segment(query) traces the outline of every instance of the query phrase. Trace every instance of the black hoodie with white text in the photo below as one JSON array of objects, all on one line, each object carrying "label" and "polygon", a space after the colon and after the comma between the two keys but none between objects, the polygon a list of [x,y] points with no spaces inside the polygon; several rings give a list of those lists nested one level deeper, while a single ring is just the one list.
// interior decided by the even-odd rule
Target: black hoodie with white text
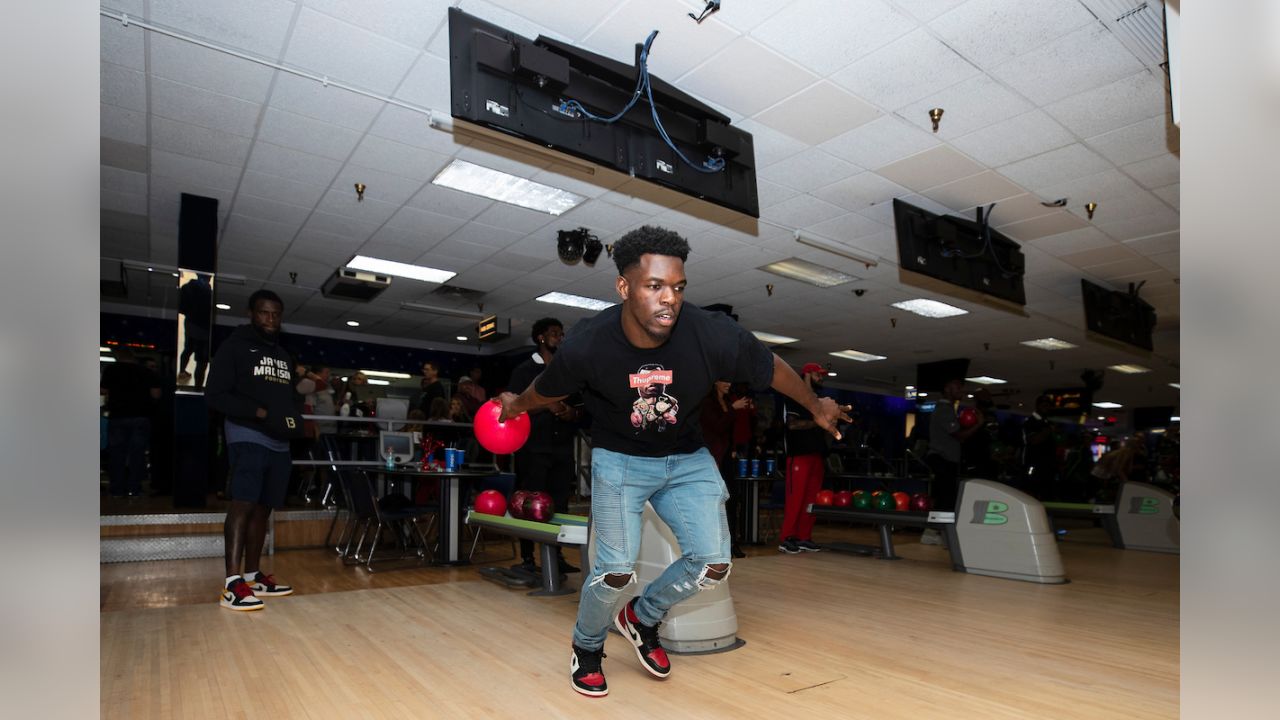
[{"label": "black hoodie with white text", "polygon": [[[222,343],[212,361],[205,389],[206,402],[209,407],[222,413],[236,424],[253,429],[278,440],[288,440],[303,437],[302,397],[296,390],[295,361],[292,355],[278,343],[278,337],[269,338],[249,324],[239,327]],[[265,418],[257,417],[258,408],[266,409]]]}]

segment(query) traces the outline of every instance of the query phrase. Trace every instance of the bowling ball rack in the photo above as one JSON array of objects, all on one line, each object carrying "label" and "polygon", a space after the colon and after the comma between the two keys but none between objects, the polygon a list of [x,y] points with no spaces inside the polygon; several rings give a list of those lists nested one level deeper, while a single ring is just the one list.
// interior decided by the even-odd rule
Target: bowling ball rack
[{"label": "bowling ball rack", "polygon": [[[560,571],[557,547],[581,547],[586,544],[588,536],[588,517],[557,513],[546,523],[503,516],[486,515],[469,509],[465,522],[470,525],[540,544],[541,576],[541,586],[527,594],[534,596],[555,596],[573,593],[573,589],[564,587],[564,577]],[[479,570],[482,577],[508,587],[529,587],[534,578],[531,574],[517,569],[486,567]]]},{"label": "bowling ball rack", "polygon": [[894,551],[892,532],[894,527],[913,527],[937,529],[947,537],[947,546],[950,552],[953,570],[963,571],[965,567],[955,529],[955,513],[946,511],[908,511],[861,509],[849,507],[827,507],[811,505],[806,509],[816,517],[847,522],[859,522],[873,524],[878,531],[879,545],[870,545],[850,543],[825,543],[824,548],[887,560],[902,559]]}]

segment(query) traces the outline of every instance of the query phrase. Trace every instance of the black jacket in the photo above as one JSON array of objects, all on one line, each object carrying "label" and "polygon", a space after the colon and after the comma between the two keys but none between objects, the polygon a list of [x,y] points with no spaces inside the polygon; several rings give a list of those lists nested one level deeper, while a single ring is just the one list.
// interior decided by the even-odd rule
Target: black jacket
[{"label": "black jacket", "polygon": [[[206,404],[240,425],[255,429],[277,439],[286,440],[303,437],[302,396],[296,391],[295,362],[293,356],[275,340],[268,340],[250,325],[243,325],[235,330],[220,346],[212,361],[205,389]],[[260,407],[266,410],[266,418],[259,418],[255,415]]]}]

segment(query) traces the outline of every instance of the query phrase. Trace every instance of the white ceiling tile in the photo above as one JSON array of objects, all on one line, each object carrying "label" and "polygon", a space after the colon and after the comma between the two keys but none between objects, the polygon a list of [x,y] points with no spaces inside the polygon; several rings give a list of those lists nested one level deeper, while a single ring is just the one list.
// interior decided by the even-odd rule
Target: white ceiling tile
[{"label": "white ceiling tile", "polygon": [[[103,189],[118,193],[138,194],[143,196],[144,203],[148,194],[147,187],[148,176],[144,173],[128,171],[104,165],[100,167],[100,184]],[[146,212],[145,204],[142,213]]]},{"label": "white ceiling tile", "polygon": [[158,175],[225,190],[233,190],[237,187],[241,171],[240,167],[229,165],[159,150],[152,150],[151,171],[154,175]]},{"label": "white ceiling tile", "polygon": [[375,229],[383,224],[395,214],[401,205],[381,201],[366,195],[363,201],[358,200],[353,188],[348,187],[328,190],[316,207],[316,211],[340,216],[362,227],[370,227]]},{"label": "white ceiling tile", "polygon": [[942,108],[944,113],[936,136],[944,140],[948,140],[962,136],[1001,121],[1032,110],[1033,106],[1026,100],[985,75],[980,75],[934,94],[921,101],[902,107],[896,114],[919,127],[932,132],[932,123],[929,116],[929,110],[936,107]]},{"label": "white ceiling tile", "polygon": [[[891,227],[895,225],[895,221],[892,202],[884,202],[858,210],[859,214]],[[914,206],[935,214],[942,215],[953,214],[951,209],[938,203],[927,197],[917,194],[913,194],[895,198]]]},{"label": "white ceiling tile", "polygon": [[873,120],[880,114],[878,110],[830,82],[822,81],[781,102],[777,105],[755,116],[756,120],[811,145],[819,144]]},{"label": "white ceiling tile", "polygon": [[1005,0],[972,0],[934,19],[928,26],[953,48],[983,68],[990,68],[1001,62],[1018,56],[1082,26],[1097,21],[1081,3],[1056,0],[1032,0],[1010,3]]},{"label": "white ceiling tile", "polygon": [[650,216],[601,200],[589,200],[559,217],[558,224],[563,226],[588,227],[600,235],[619,232],[642,224]]},{"label": "white ceiling tile", "polygon": [[491,263],[487,263],[482,266],[473,267],[460,273],[449,281],[450,285],[486,292],[498,289],[507,283],[526,274],[520,271],[496,267]]},{"label": "white ceiling tile", "polygon": [[[730,43],[725,49],[705,63],[687,74],[681,81],[681,89],[694,95],[728,107],[744,115],[752,115],[813,84],[819,78],[791,61],[771,51],[753,39],[742,37]],[[760,82],[759,78],[769,78],[769,82]]]},{"label": "white ceiling tile", "polygon": [[876,170],[878,174],[894,182],[918,192],[932,187],[976,174],[984,170],[983,166],[964,156],[948,146],[942,145],[882,167]]},{"label": "white ceiling tile", "polygon": [[[484,0],[461,0],[455,3],[458,8],[474,16],[478,17],[528,39],[534,39],[541,35],[564,41],[570,40],[563,33],[541,22],[544,17],[549,19],[554,18],[555,14],[536,13],[538,20],[533,20],[534,13],[518,14],[507,9],[505,1],[498,4]],[[428,50],[434,54],[443,57],[448,56],[448,32],[439,32],[432,40]],[[576,7],[578,3],[565,3],[570,8]]]},{"label": "white ceiling tile", "polygon": [[1148,70],[1143,70],[1096,89],[1088,90],[1046,106],[1045,110],[1079,137],[1090,137],[1123,127],[1165,112],[1166,100],[1165,80]]},{"label": "white ceiling tile", "polygon": [[1069,96],[1105,85],[1140,71],[1144,67],[1131,52],[1125,48],[1114,34],[1100,23],[1091,23],[1075,31],[995,67],[992,74],[1039,105],[1044,105]]},{"label": "white ceiling tile", "polygon": [[[450,71],[448,59],[424,52],[418,58],[394,94],[395,98],[423,108],[433,109],[447,115],[450,110]],[[428,118],[422,116],[423,122]]]},{"label": "white ceiling tile", "polygon": [[1106,247],[1098,248],[1061,256],[1061,260],[1079,268],[1087,269],[1093,267],[1118,262],[1137,259],[1141,257],[1132,250],[1119,244],[1114,244]]},{"label": "white ceiling tile", "polygon": [[1164,254],[1154,255],[1149,258],[1160,266],[1176,273],[1180,271],[1180,252],[1173,252]]},{"label": "white ceiling tile", "polygon": [[284,60],[288,63],[334,80],[379,93],[390,93],[395,89],[419,55],[419,51],[329,16],[304,8],[300,14],[290,39]]},{"label": "white ceiling tile", "polygon": [[145,71],[144,29],[136,25],[126,27],[119,21],[105,17],[100,17],[100,57],[104,61],[138,71]]},{"label": "white ceiling tile", "polygon": [[1112,165],[1082,144],[1075,143],[998,168],[1000,173],[1024,187],[1034,190],[1054,186],[1078,178],[1096,174],[1111,169]]},{"label": "white ceiling tile", "polygon": [[[1105,225],[1157,212],[1171,212],[1167,206],[1150,192],[1140,189],[1128,193],[1099,195],[1091,198],[1098,203],[1092,222],[1106,231]],[[1087,210],[1079,203],[1071,203],[1070,211],[1082,217],[1087,217]]]},{"label": "white ceiling tile", "polygon": [[634,46],[643,43],[653,29],[659,31],[648,56],[648,67],[654,77],[673,83],[686,73],[726,46],[737,34],[721,23],[695,24],[687,18],[687,6],[675,0],[636,0],[620,4],[615,12],[600,23],[584,39],[584,44],[603,55],[628,65],[634,63]]},{"label": "white ceiling tile", "polygon": [[987,171],[982,173],[947,183],[925,190],[922,194],[957,212],[1024,194],[1024,190],[993,171]]},{"label": "white ceiling tile", "polygon": [[860,172],[860,168],[815,148],[812,148],[781,162],[776,163],[757,172],[758,177],[804,192],[810,191],[818,187]]},{"label": "white ceiling tile", "polygon": [[[494,254],[495,248],[491,246],[477,244],[449,238],[438,244],[422,256],[418,261],[427,261],[435,258],[473,263],[482,261]],[[444,269],[454,269],[442,264],[432,266]]]},{"label": "white ceiling tile", "polygon": [[251,142],[249,138],[172,120],[157,116],[152,118],[151,127],[151,145],[153,149],[172,152],[230,165],[243,165],[248,158]]},{"label": "white ceiling tile", "polygon": [[1180,248],[1180,235],[1179,231],[1174,231],[1151,236],[1138,238],[1126,241],[1124,245],[1139,253],[1148,256],[1172,252],[1178,252]]},{"label": "white ceiling tile", "polygon": [[[1180,226],[1179,213],[1164,206],[1153,213],[1131,217],[1112,222],[1099,223],[1098,228],[1117,240],[1125,240],[1178,230]],[[1095,221],[1102,219],[1095,215]]]},{"label": "white ceiling tile", "polygon": [[754,37],[821,75],[827,75],[916,28],[916,22],[881,0],[862,0],[834,3],[823,0],[800,0],[752,31]]},{"label": "white ceiling tile", "polygon": [[[309,194],[317,187],[321,192],[331,184],[342,163],[337,161],[263,142],[256,142],[253,147],[247,166],[249,172],[246,177],[255,173],[269,177],[261,181],[262,185],[268,185],[272,178],[282,178],[308,187],[304,194]],[[320,197],[318,193],[310,202],[302,201],[295,197],[290,200],[280,199],[257,190],[254,194],[303,205],[312,204]]]},{"label": "white ceiling tile", "polygon": [[858,211],[880,203],[885,203],[896,197],[904,197],[911,194],[910,190],[873,172],[864,172],[822,187],[812,192],[816,197],[849,210]]},{"label": "white ceiling tile", "polygon": [[148,211],[148,196],[144,193],[137,193],[117,192],[104,185],[100,191],[100,209],[129,213],[144,214]]},{"label": "white ceiling tile", "polygon": [[846,214],[823,222],[803,226],[803,230],[827,239],[842,242],[847,242],[859,238],[876,235],[885,231],[886,226],[855,213]]},{"label": "white ceiling tile", "polygon": [[265,3],[255,0],[169,0],[150,5],[151,21],[209,40],[274,59],[279,58],[295,7],[295,3],[281,0]]},{"label": "white ceiling tile", "polygon": [[246,170],[238,190],[243,193],[286,204],[313,208],[325,191],[323,184],[314,184],[299,182],[277,176]]},{"label": "white ceiling tile", "polygon": [[405,144],[434,151],[439,153],[452,155],[465,146],[465,140],[462,135],[443,131],[433,128],[427,115],[401,107],[387,105],[370,129],[369,134],[385,138]]},{"label": "white ceiling tile", "polygon": [[758,169],[786,159],[806,149],[806,144],[798,140],[753,120],[747,119],[736,125],[753,136],[756,166]]},{"label": "white ceiling tile", "polygon": [[761,219],[780,224],[786,227],[796,228],[825,221],[843,215],[846,211],[842,208],[809,195],[799,195],[762,211]]},{"label": "white ceiling tile", "polygon": [[236,196],[233,210],[236,215],[279,222],[299,229],[312,211],[311,207],[292,205],[247,194],[242,190]]},{"label": "white ceiling tile", "polygon": [[1018,161],[1071,143],[1073,139],[1069,133],[1042,111],[1038,109],[995,124],[953,140],[952,145],[982,163],[994,167]]},{"label": "white ceiling tile", "polygon": [[156,77],[151,80],[151,110],[156,115],[221,131],[248,137],[253,137],[261,106],[244,100]]},{"label": "white ceiling tile", "polygon": [[186,41],[153,32],[149,37],[150,71],[152,75],[257,104],[265,103],[275,72],[272,68]]},{"label": "white ceiling tile", "polygon": [[1124,166],[1120,169],[1148,189],[1163,187],[1179,182],[1180,176],[1180,160],[1178,156],[1168,153]]},{"label": "white ceiling tile", "polygon": [[1015,240],[1026,241],[1076,230],[1087,227],[1086,221],[1070,213],[1059,211],[1032,219],[1000,226],[999,232]]},{"label": "white ceiling tile", "polygon": [[1087,271],[1090,275],[1107,281],[1118,282],[1123,278],[1141,273],[1145,273],[1158,269],[1158,265],[1144,256],[1089,267]]},{"label": "white ceiling tile", "polygon": [[1124,165],[1179,150],[1179,130],[1171,124],[1163,114],[1107,133],[1085,139],[1086,143],[1116,165]]},{"label": "white ceiling tile", "polygon": [[365,198],[401,206],[424,186],[422,181],[398,176],[349,163],[347,163],[334,181],[331,189],[351,194],[354,198],[356,193],[355,188],[356,182],[365,185]]},{"label": "white ceiling tile", "polygon": [[351,155],[349,162],[403,177],[425,182],[433,179],[450,160],[448,156],[374,136],[366,135]]},{"label": "white ceiling tile", "polygon": [[268,107],[264,114],[258,136],[258,140],[335,160],[346,160],[351,154],[361,136],[358,132],[319,120]]},{"label": "white ceiling tile", "polygon": [[1039,197],[1033,194],[1028,193],[1001,200],[990,213],[989,221],[992,226],[998,226],[1026,220],[1058,212],[1058,209],[1045,206]]},{"label": "white ceiling tile", "polygon": [[102,137],[136,145],[145,145],[148,141],[146,130],[146,117],[145,113],[106,104],[100,104],[100,130]]},{"label": "white ceiling tile", "polygon": [[831,75],[831,79],[861,97],[885,109],[894,110],[977,75],[980,71],[924,29],[918,29]]},{"label": "white ceiling tile", "polygon": [[968,0],[894,0],[895,4],[922,22],[927,22],[967,1]]},{"label": "white ceiling tile", "polygon": [[101,62],[100,67],[100,92],[101,102],[133,110],[143,111],[147,109],[145,76],[142,72],[108,62]]},{"label": "white ceiling tile", "polygon": [[326,86],[317,81],[281,72],[271,93],[270,108],[308,117],[355,131],[364,132],[386,103],[356,94],[332,85]]},{"label": "white ceiling tile", "polygon": [[406,206],[401,208],[377,233],[374,238],[384,242],[417,246],[432,247],[450,235],[465,224],[464,220]]},{"label": "white ceiling tile", "polygon": [[1038,194],[1048,199],[1068,198],[1068,208],[1079,210],[1088,202],[1104,203],[1109,196],[1113,198],[1143,192],[1139,185],[1117,170],[1112,169],[1096,174],[1077,178],[1037,190]]},{"label": "white ceiling tile", "polygon": [[941,143],[932,134],[915,127],[896,116],[884,115],[822,144],[822,149],[840,158],[865,168],[877,168],[925,150]]},{"label": "white ceiling tile", "polygon": [[[544,213],[503,203],[495,203],[475,218],[476,222],[526,235],[542,229],[554,222],[558,222],[557,217]],[[552,234],[549,228],[547,234]]]},{"label": "white ceiling tile", "polygon": [[411,47],[421,49],[444,20],[448,6],[454,4],[446,0],[385,0],[377,4],[375,11],[358,3],[351,3],[344,0],[304,0],[305,5],[325,14]]},{"label": "white ceiling tile", "polygon": [[579,2],[547,3],[543,0],[499,0],[497,4],[510,11],[525,17],[530,18],[544,25],[555,28],[569,37],[576,39],[581,38],[607,15],[615,9],[616,4],[610,3]]},{"label": "white ceiling tile", "polygon": [[1035,238],[1033,242],[1034,247],[1056,257],[1114,245],[1116,242],[1096,228],[1089,226],[1072,231]]},{"label": "white ceiling tile", "polygon": [[520,233],[480,224],[473,221],[464,226],[450,236],[449,240],[487,246],[495,250],[507,247],[524,237]]},{"label": "white ceiling tile", "polygon": [[494,201],[435,185],[427,184],[408,204],[412,207],[466,220],[471,220]]},{"label": "white ceiling tile", "polygon": [[470,141],[467,147],[462,148],[456,153],[457,158],[495,170],[522,177],[528,178],[538,171],[551,166],[552,160],[545,156],[527,153],[511,145],[501,145],[481,139]]},{"label": "white ceiling tile", "polygon": [[[592,173],[581,172],[561,164],[553,164],[546,169],[536,171],[529,179],[542,184],[551,186],[590,198],[602,198],[616,204],[625,205],[624,197],[637,205],[634,209],[640,209],[638,205],[649,202],[643,198],[673,192],[646,181],[630,179],[624,174],[598,168]],[[612,191],[626,186],[625,196]]]},{"label": "white ceiling tile", "polygon": [[1180,182],[1175,184],[1153,190],[1156,195],[1160,197],[1168,203],[1175,209],[1180,209]]},{"label": "white ceiling tile", "polygon": [[246,244],[253,244],[266,247],[283,249],[298,232],[300,225],[293,223],[286,223],[239,214],[233,212],[228,219],[225,230],[225,239],[234,246],[242,246]]}]

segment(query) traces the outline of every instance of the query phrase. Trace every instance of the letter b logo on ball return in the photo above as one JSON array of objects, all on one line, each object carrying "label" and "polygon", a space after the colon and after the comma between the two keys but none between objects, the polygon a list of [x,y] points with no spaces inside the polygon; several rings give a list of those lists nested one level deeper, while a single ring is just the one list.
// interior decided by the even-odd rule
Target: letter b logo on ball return
[{"label": "letter b logo on ball return", "polygon": [[1159,514],[1159,498],[1155,497],[1143,497],[1135,496],[1130,499],[1130,514]]},{"label": "letter b logo on ball return", "polygon": [[1005,524],[1009,521],[1005,514],[1010,506],[1004,502],[979,500],[974,502],[974,514],[970,524],[999,525]]}]

